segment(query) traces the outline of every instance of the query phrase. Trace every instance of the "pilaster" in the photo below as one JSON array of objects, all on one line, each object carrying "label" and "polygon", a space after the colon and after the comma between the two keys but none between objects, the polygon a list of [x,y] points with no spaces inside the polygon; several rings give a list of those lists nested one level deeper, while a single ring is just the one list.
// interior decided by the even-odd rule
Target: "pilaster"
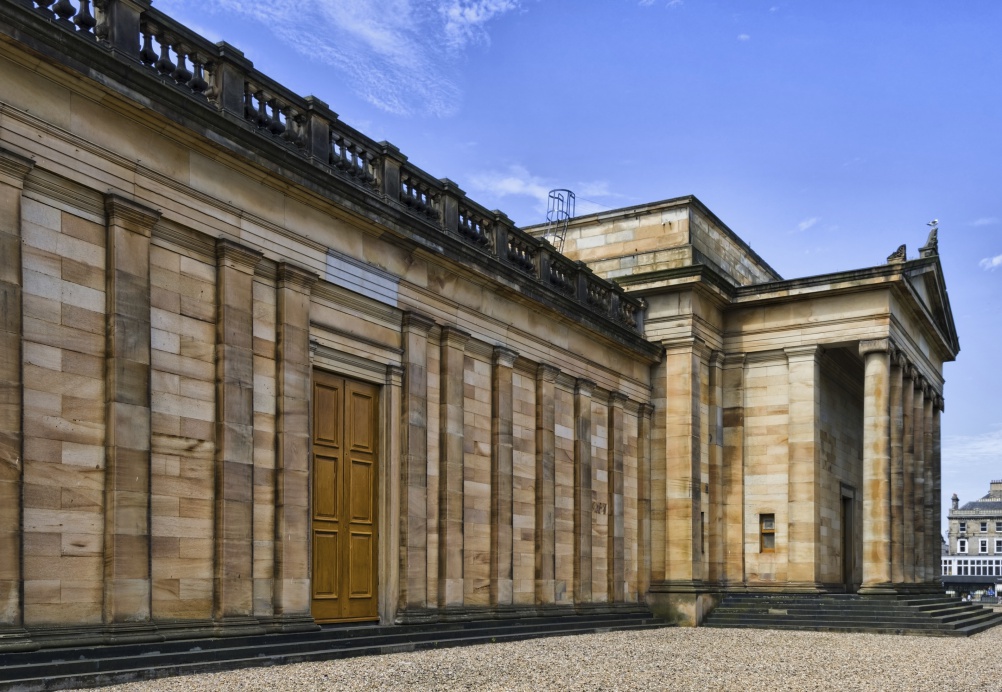
[{"label": "pilaster", "polygon": [[512,372],[518,354],[513,350],[497,345],[493,352],[492,387],[491,511],[490,576],[490,605],[511,605],[513,597],[513,384]]},{"label": "pilaster", "polygon": [[652,543],[651,494],[651,422],[655,411],[651,404],[641,404],[638,411],[638,462],[637,561],[638,574],[637,579],[638,598],[641,603],[645,602],[651,582]]},{"label": "pilaster", "polygon": [[555,602],[555,386],[559,370],[547,364],[537,366],[535,415],[536,419],[535,520],[535,600],[537,605],[549,605]]},{"label": "pilaster", "polygon": [[723,526],[721,539],[724,546],[724,564],[719,580],[722,584],[739,584],[745,580],[744,547],[744,385],[745,354],[728,354],[725,359],[723,369],[723,471],[721,503],[724,507]]},{"label": "pilaster", "polygon": [[446,326],[441,328],[440,385],[440,437],[438,597],[440,607],[462,606],[464,599],[464,420],[464,369],[465,347],[470,335],[454,327]]},{"label": "pilaster", "polygon": [[892,593],[890,567],[890,361],[892,346],[889,339],[861,340],[858,348],[865,361],[863,443],[863,582],[859,592],[865,594]]},{"label": "pilaster", "polygon": [[624,462],[625,446],[624,409],[627,396],[614,392],[609,396],[608,417],[608,509],[607,554],[608,594],[610,602],[623,602],[625,598],[625,529],[624,506]]},{"label": "pilaster", "polygon": [[384,623],[396,622],[402,604],[406,604],[401,567],[405,564],[403,554],[406,547],[402,537],[406,524],[406,515],[402,510],[402,497],[407,490],[404,482],[402,445],[405,436],[402,430],[406,424],[403,400],[405,368],[393,365],[387,365],[384,393],[380,398],[382,409],[381,416],[385,442],[377,463],[382,467],[377,475],[378,483],[378,497],[383,498],[378,507],[378,543],[380,552],[378,596],[380,621]]},{"label": "pilaster", "polygon": [[[22,570],[22,511],[23,443],[22,313],[21,198],[25,180],[35,163],[0,147],[0,628],[19,628],[23,622],[23,604],[21,594]],[[0,632],[0,651],[20,647],[21,635],[9,635]]]},{"label": "pilaster", "polygon": [[573,592],[575,604],[591,603],[592,597],[592,495],[591,405],[594,383],[584,379],[578,379],[575,386],[574,407],[575,428],[574,435],[574,546]]},{"label": "pilaster", "polygon": [[930,476],[931,476],[930,525],[937,528],[930,536],[930,552],[929,563],[932,576],[933,586],[938,586],[935,579],[940,573],[940,548],[941,536],[938,529],[941,526],[942,499],[941,494],[941,413],[944,409],[944,400],[942,396],[937,395],[933,403],[931,417]]},{"label": "pilaster", "polygon": [[311,614],[309,486],[309,477],[311,446],[310,429],[310,403],[312,375],[310,362],[309,335],[311,291],[319,277],[305,269],[284,262],[278,265],[276,355],[277,367],[276,388],[277,408],[276,431],[275,585],[274,608],[277,627],[284,631],[315,628]]},{"label": "pilaster", "polygon": [[789,428],[788,432],[789,464],[789,528],[788,579],[801,585],[820,584],[821,545],[820,530],[820,411],[820,363],[822,348],[812,345],[787,349],[789,388]]},{"label": "pilaster", "polygon": [[400,559],[400,609],[428,607],[427,578],[427,445],[428,441],[427,362],[428,335],[435,322],[415,312],[407,312],[403,320],[404,369],[403,376],[403,405],[401,431],[402,441],[400,529],[401,538]]},{"label": "pilaster", "polygon": [[153,227],[161,217],[158,212],[116,195],[108,195],[105,200],[107,224],[106,305],[106,427],[104,571],[104,621],[108,625],[149,621],[151,613],[150,549],[150,453],[151,425],[150,392],[151,337],[150,324],[150,240]]},{"label": "pilaster", "polygon": [[217,279],[216,405],[214,616],[223,626],[249,618],[253,613],[253,301],[252,287],[255,268],[262,254],[221,237],[216,244]]},{"label": "pilaster", "polygon": [[924,410],[923,442],[924,452],[923,475],[924,500],[922,506],[924,533],[922,564],[924,577],[923,582],[928,586],[934,586],[939,575],[936,565],[940,554],[938,537],[940,533],[940,525],[933,523],[934,482],[933,475],[933,415],[937,393],[930,384],[926,391],[923,404]]},{"label": "pilaster", "polygon": [[708,505],[706,509],[707,525],[704,530],[707,537],[706,565],[707,569],[706,576],[710,581],[719,583],[724,570],[725,555],[724,528],[723,476],[724,472],[723,443],[723,401],[724,353],[714,350],[709,360],[709,394],[708,407],[707,436],[709,481]]}]

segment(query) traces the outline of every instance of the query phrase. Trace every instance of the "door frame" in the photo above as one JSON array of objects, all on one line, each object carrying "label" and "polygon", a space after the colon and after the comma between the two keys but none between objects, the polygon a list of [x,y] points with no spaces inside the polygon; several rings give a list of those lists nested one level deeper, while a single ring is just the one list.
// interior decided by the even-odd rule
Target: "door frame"
[{"label": "door frame", "polygon": [[840,579],[847,593],[855,593],[858,586],[855,580],[855,574],[857,565],[856,514],[856,493],[854,488],[840,481],[840,506],[839,510],[840,524],[840,552],[841,556]]},{"label": "door frame", "polygon": [[398,558],[399,526],[395,518],[399,516],[400,501],[399,458],[399,421],[402,397],[403,371],[399,364],[382,363],[336,350],[310,339],[310,383],[308,456],[309,470],[308,542],[309,558],[307,572],[310,582],[311,613],[312,609],[313,539],[313,416],[314,412],[313,391],[314,373],[318,371],[334,376],[379,386],[378,419],[376,425],[378,448],[376,458],[377,469],[376,516],[377,557],[376,562],[377,610],[379,624],[391,624],[395,621],[399,588],[399,562]]}]

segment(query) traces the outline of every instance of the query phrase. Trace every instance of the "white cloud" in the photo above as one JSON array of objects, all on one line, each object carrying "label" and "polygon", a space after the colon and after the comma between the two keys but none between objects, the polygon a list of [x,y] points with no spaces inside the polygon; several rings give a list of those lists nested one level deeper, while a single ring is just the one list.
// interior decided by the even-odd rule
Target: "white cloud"
[{"label": "white cloud", "polygon": [[769,12],[772,13],[779,11],[779,6],[774,6],[776,5],[769,7]]},{"label": "white cloud", "polygon": [[976,227],[988,226],[992,225],[996,225],[1000,223],[1000,219],[996,217],[981,217],[976,219],[968,225]]},{"label": "white cloud", "polygon": [[452,76],[453,66],[461,51],[472,45],[489,41],[487,26],[493,20],[518,8],[521,0],[318,0],[308,3],[291,0],[269,0],[265,2],[247,2],[243,0],[164,0],[159,6],[169,13],[171,6],[184,7],[193,12],[211,11],[251,19],[264,25],[284,44],[307,58],[329,65],[347,75],[360,96],[381,109],[398,114],[420,112],[447,116],[455,111],[462,96]]},{"label": "white cloud", "polygon": [[749,34],[744,33],[737,35],[737,40],[744,42],[749,41],[751,38]]},{"label": "white cloud", "polygon": [[1002,266],[1002,254],[991,257],[984,258],[979,262],[979,266],[986,271],[993,271],[1000,266]]},{"label": "white cloud", "polygon": [[797,224],[797,228],[798,232],[803,232],[809,229],[814,226],[820,221],[820,217],[811,217],[801,221]]},{"label": "white cloud", "polygon": [[[483,202],[489,205],[500,204],[501,199],[507,197],[528,197],[535,201],[533,205],[539,219],[545,218],[550,190],[567,186],[566,182],[562,183],[533,174],[522,165],[513,165],[503,171],[486,171],[472,176],[470,183],[471,191],[475,193],[485,195]],[[610,201],[623,196],[611,191],[607,181],[578,181],[570,185],[570,190],[576,194],[576,215],[579,216],[609,209],[613,205],[608,205],[590,198],[596,197]]]}]

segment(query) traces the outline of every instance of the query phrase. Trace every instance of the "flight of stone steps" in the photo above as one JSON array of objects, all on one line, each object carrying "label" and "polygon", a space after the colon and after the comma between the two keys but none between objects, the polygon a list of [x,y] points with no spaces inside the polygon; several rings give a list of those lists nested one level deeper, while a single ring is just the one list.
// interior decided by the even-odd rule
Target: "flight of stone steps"
[{"label": "flight of stone steps", "polygon": [[313,632],[249,636],[40,650],[31,652],[0,653],[0,692],[26,692],[100,686],[169,676],[211,672],[245,667],[266,666],[330,659],[598,632],[651,629],[671,626],[668,621],[656,619],[648,610],[639,609],[626,612],[581,615],[481,620],[430,624],[382,626],[378,625],[328,626]]},{"label": "flight of stone steps", "polygon": [[726,596],[704,621],[704,627],[750,628],[902,634],[933,636],[968,636],[1002,623],[1002,614],[976,604],[936,595],[890,596],[862,596],[854,594],[799,595],[785,594],[732,594]]}]

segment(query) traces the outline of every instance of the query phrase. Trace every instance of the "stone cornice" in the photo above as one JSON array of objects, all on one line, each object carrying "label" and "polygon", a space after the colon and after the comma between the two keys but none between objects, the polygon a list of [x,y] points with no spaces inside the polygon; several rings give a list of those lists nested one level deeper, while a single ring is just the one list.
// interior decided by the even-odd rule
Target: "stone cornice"
[{"label": "stone cornice", "polygon": [[824,348],[818,344],[811,344],[784,348],[788,360],[813,360],[818,361],[824,355]]},{"label": "stone cornice", "polygon": [[390,386],[399,387],[403,385],[404,372],[404,368],[394,365],[388,365],[386,375],[386,384]]},{"label": "stone cornice", "polygon": [[263,257],[263,253],[247,247],[227,238],[221,237],[216,239],[215,253],[218,266],[225,265],[251,274]]},{"label": "stone cornice", "polygon": [[280,262],[277,271],[278,288],[288,288],[308,295],[318,280],[318,276],[314,273],[308,270],[286,262]]}]

